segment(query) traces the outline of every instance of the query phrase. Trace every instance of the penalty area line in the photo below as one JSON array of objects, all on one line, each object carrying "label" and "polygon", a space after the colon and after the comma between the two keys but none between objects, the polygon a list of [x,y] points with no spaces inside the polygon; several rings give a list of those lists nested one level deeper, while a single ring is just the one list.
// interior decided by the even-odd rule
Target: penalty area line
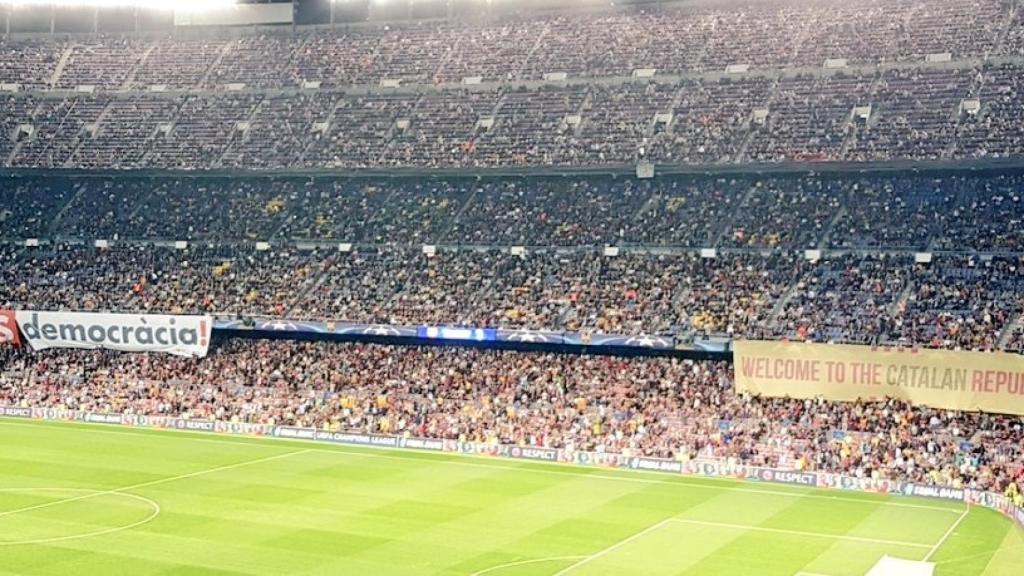
[{"label": "penalty area line", "polygon": [[[993,558],[1001,553],[1013,550],[1024,549],[1024,544],[1003,547],[979,553],[961,556],[933,563],[939,565],[957,564],[966,561],[991,555],[989,562],[990,565]],[[982,575],[986,572],[982,571]]]},{"label": "penalty area line", "polygon": [[939,541],[934,544],[930,549],[928,553],[923,560],[926,562],[930,560],[938,550],[948,539],[954,532],[955,529],[959,526],[969,513],[970,509],[968,505],[963,511],[952,525],[948,529],[944,534]]},{"label": "penalty area line", "polygon": [[554,574],[553,576],[562,576],[579,567],[589,563],[610,553],[621,547],[646,535],[660,528],[674,520],[670,518],[658,522],[650,526],[591,555],[587,556]]},{"label": "penalty area line", "polygon": [[[846,541],[893,546],[921,548],[933,548],[929,544],[853,536],[842,534],[832,534],[765,527],[759,526],[695,520],[673,517],[660,521],[645,528],[588,556],[584,556],[578,561],[557,572],[551,576],[563,576],[576,569],[594,561],[636,540],[670,524],[677,524],[771,533],[804,537]],[[797,576],[826,576],[801,571]],[[483,573],[477,573],[471,576],[476,576]]]},{"label": "penalty area line", "polygon": [[797,536],[838,540],[875,544],[891,545],[907,547],[930,548],[928,544],[853,536],[794,530],[747,525],[673,518],[667,521],[669,522],[708,527],[716,527],[740,530],[763,532]]}]

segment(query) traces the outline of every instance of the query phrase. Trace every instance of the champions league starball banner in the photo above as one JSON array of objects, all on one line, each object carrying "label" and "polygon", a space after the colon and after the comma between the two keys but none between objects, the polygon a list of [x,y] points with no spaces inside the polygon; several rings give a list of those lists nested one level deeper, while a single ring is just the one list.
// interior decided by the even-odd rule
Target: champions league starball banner
[{"label": "champions league starball banner", "polygon": [[52,348],[65,348],[106,349],[131,352],[161,352],[182,356],[205,357],[208,352],[213,322],[211,317],[201,316],[148,315],[68,312],[19,311],[15,313],[22,338],[34,351]]},{"label": "champions league starball banner", "polygon": [[[226,319],[216,318],[213,327],[220,332],[231,336],[233,332],[258,331],[286,335],[332,335],[352,337],[375,337],[414,338],[426,340],[472,342],[496,342],[526,344],[632,348],[658,350],[669,350],[677,347],[675,337],[663,335],[627,335],[566,332],[538,330],[514,330],[491,328],[451,326],[419,326],[364,324],[331,321],[297,320],[278,318],[253,319],[248,321],[236,318]],[[724,344],[715,348],[699,347],[703,350],[725,351]]]}]

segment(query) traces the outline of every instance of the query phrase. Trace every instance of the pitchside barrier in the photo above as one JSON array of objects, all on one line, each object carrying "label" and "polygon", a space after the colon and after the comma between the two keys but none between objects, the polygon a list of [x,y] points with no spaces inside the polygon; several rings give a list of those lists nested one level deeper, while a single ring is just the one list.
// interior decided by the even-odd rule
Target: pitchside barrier
[{"label": "pitchside barrier", "polygon": [[996,510],[1024,529],[1024,507],[1019,507],[1003,495],[991,492],[887,480],[854,477],[829,473],[785,470],[743,465],[721,460],[705,459],[686,461],[528,446],[508,445],[388,435],[376,435],[327,431],[310,428],[152,416],[101,413],[51,408],[0,406],[0,416],[7,417],[59,421],[72,421],[134,427],[218,433],[248,436],[258,436],[356,446],[371,446],[468,455],[481,455],[504,458],[617,469],[650,471],[670,474],[714,478],[723,478],[901,496],[916,496],[963,502]]},{"label": "pitchside barrier", "polygon": [[69,348],[101,348],[137,352],[165,352],[179,355],[203,357],[207,354],[211,337],[271,338],[373,341],[388,343],[434,344],[439,343],[558,350],[586,350],[597,353],[674,355],[694,357],[721,356],[727,353],[728,341],[724,339],[700,339],[693,341],[681,341],[671,335],[638,335],[447,326],[364,324],[335,321],[294,320],[283,318],[217,318],[210,316],[198,316],[19,310],[0,309],[0,344],[24,345],[36,350],[56,347]]},{"label": "pitchside barrier", "polygon": [[[280,337],[325,338],[333,337],[356,338],[374,337],[415,341],[446,341],[468,343],[528,344],[542,346],[571,346],[666,351],[676,350],[684,344],[671,335],[627,335],[586,332],[576,332],[444,326],[409,325],[376,325],[329,321],[295,320],[276,318],[242,319],[232,318],[216,318],[213,325],[215,332],[228,337],[236,336],[243,337],[253,333]],[[724,353],[726,349],[726,341],[708,341],[700,340],[684,347],[697,351]]]}]

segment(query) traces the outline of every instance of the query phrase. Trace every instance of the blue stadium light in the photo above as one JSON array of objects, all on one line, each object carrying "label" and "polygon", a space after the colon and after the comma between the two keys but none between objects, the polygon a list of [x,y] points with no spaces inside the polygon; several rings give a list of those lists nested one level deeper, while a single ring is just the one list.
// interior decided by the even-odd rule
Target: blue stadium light
[{"label": "blue stadium light", "polygon": [[470,328],[427,326],[420,326],[417,331],[417,337],[424,338],[450,340],[475,341],[493,341],[497,339],[496,330],[487,328]]}]

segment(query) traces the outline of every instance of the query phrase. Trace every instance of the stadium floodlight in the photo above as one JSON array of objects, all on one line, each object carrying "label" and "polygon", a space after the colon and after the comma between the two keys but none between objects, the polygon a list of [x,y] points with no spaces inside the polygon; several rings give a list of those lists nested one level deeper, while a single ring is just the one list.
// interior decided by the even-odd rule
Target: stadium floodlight
[{"label": "stadium floodlight", "polygon": [[97,8],[120,7],[134,7],[146,9],[183,12],[200,12],[221,9],[237,4],[237,0],[0,0],[0,5],[17,8],[24,7],[84,7]]}]

